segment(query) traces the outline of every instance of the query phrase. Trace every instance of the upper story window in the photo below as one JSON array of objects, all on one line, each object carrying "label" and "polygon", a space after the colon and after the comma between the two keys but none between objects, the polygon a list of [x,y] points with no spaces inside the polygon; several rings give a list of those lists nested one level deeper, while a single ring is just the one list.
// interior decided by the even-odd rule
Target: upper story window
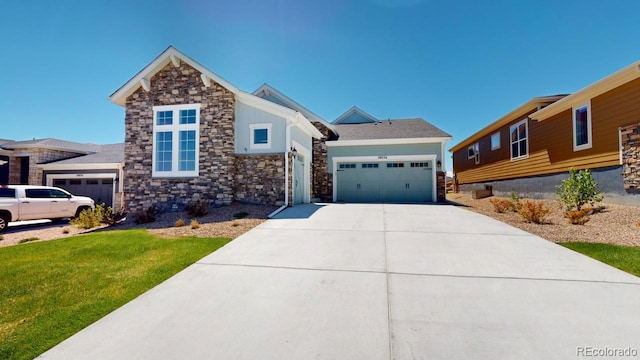
[{"label": "upper story window", "polygon": [[524,119],[510,127],[511,160],[514,160],[526,158],[528,157],[528,120]]},{"label": "upper story window", "polygon": [[501,146],[500,132],[498,132],[491,135],[491,150],[495,150],[500,148]]},{"label": "upper story window", "polygon": [[475,163],[478,164],[479,164],[480,160],[479,159],[479,143],[476,143],[468,147],[468,159],[475,159]]},{"label": "upper story window", "polygon": [[585,104],[573,108],[573,147],[574,151],[588,149],[592,147],[592,126],[590,106],[590,101]]},{"label": "upper story window", "polygon": [[272,123],[266,123],[264,124],[250,124],[250,149],[270,149],[271,147]]},{"label": "upper story window", "polygon": [[153,142],[152,177],[194,177],[199,175],[199,134],[200,104],[186,104],[182,105],[153,106],[154,117],[153,122]]}]

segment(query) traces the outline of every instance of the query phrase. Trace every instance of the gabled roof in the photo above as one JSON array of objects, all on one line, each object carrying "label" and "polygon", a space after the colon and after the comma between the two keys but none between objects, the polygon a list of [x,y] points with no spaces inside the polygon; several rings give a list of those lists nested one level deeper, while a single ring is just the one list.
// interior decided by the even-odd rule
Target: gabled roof
[{"label": "gabled roof", "polygon": [[306,117],[299,112],[243,91],[173,47],[174,46],[170,46],[138,73],[109,97],[110,101],[121,106],[125,106],[127,98],[141,87],[148,89],[150,85],[151,78],[166,66],[171,63],[175,66],[179,66],[181,60],[201,73],[201,80],[206,87],[212,80],[217,83],[234,94],[236,100],[259,109],[284,118],[294,123],[300,123],[300,127],[311,136],[321,139],[322,135],[309,121]]},{"label": "gabled roof", "polygon": [[45,138],[43,139],[37,139],[22,141],[11,141],[1,144],[2,148],[10,150],[19,149],[40,148],[54,150],[73,152],[80,154],[88,154],[96,151],[99,145],[91,144],[84,144],[56,139],[50,138]]},{"label": "gabled roof", "polygon": [[[361,109],[355,106],[354,106],[348,110],[332,122],[334,124],[349,123],[374,123],[379,120],[370,115]],[[349,122],[356,118],[356,122]]]},{"label": "gabled roof", "polygon": [[415,118],[411,119],[401,119],[387,120],[371,123],[349,124],[340,124],[335,126],[340,134],[338,142],[343,141],[362,140],[399,139],[426,138],[437,138],[442,139],[451,138],[451,135],[420,118]]},{"label": "gabled roof", "polygon": [[532,99],[495,121],[460,142],[448,151],[453,152],[463,149],[484,137],[496,131],[510,122],[520,118],[534,109],[545,106],[548,107],[553,103],[568,96],[564,94],[557,95],[537,97]]},{"label": "gabled roof", "polygon": [[266,83],[265,83],[252,93],[252,94],[259,97],[276,103],[302,113],[304,116],[312,122],[318,122],[322,124],[326,127],[335,132],[335,126],[309,110],[297,102],[288,97],[273,87]]},{"label": "gabled roof", "polygon": [[636,62],[572,94],[536,112],[529,117],[535,120],[543,121],[568,109],[570,109],[574,106],[583,104],[588,100],[611,90],[640,77],[640,60]]}]

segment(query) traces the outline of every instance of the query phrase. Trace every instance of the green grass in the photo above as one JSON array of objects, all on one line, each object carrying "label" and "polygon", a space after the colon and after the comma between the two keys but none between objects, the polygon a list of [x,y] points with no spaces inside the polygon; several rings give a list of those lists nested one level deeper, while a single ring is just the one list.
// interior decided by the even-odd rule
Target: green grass
[{"label": "green grass", "polygon": [[640,276],[640,247],[634,247],[614,245],[595,243],[572,242],[568,243],[562,243],[561,245],[578,252],[610,265],[619,269],[637,276]]},{"label": "green grass", "polygon": [[173,275],[199,259],[227,243],[229,239],[220,238],[212,239],[195,238],[163,239],[142,230],[104,232],[52,241],[19,245],[0,249],[0,359],[32,359],[65,339]]}]

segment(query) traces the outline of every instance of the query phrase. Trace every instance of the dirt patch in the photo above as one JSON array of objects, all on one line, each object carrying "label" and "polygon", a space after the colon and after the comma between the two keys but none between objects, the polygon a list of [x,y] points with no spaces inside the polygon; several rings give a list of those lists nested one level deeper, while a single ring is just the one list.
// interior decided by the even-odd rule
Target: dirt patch
[{"label": "dirt patch", "polygon": [[[146,228],[149,232],[172,238],[185,236],[206,237],[224,237],[234,239],[255,227],[266,220],[268,215],[278,208],[273,206],[255,205],[234,203],[228,206],[212,208],[206,216],[195,218],[190,217],[186,212],[171,212],[160,214],[154,223],[136,225],[130,216],[123,222],[114,226],[88,230],[82,230],[70,225],[67,220],[56,223],[47,222],[40,224],[13,226],[8,228],[1,236],[0,247],[14,245],[26,240],[33,241],[44,241],[64,238],[91,232],[129,229],[134,228]],[[192,220],[196,220],[200,228],[192,229],[190,225]],[[179,227],[175,226],[177,220],[182,218],[184,226]],[[233,215],[245,215],[241,213],[247,213],[242,219],[236,219]]]},{"label": "dirt patch", "polygon": [[549,224],[540,225],[531,223],[526,223],[521,216],[514,212],[498,213],[494,211],[494,207],[490,200],[495,197],[473,200],[470,194],[461,193],[447,195],[448,200],[459,204],[467,209],[493,218],[536,235],[553,242],[571,242],[575,241],[584,242],[603,243],[634,246],[640,246],[640,207],[604,203],[599,204],[605,207],[602,211],[590,216],[590,220],[585,225],[573,225],[569,223],[557,201],[553,200],[538,200],[528,199],[536,202],[541,201],[553,212],[547,217]]}]

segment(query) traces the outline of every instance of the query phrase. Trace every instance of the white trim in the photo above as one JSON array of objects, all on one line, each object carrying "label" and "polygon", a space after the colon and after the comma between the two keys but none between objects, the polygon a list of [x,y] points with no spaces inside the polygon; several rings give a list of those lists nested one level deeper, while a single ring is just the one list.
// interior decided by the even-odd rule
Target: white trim
[{"label": "white trim", "polygon": [[[467,148],[467,157],[468,159],[472,159],[476,158],[476,164],[478,163],[477,158],[479,151],[479,142],[474,142],[476,143],[470,144]],[[472,150],[471,156],[469,150]]]},{"label": "white trim", "polygon": [[[153,113],[152,150],[152,178],[198,177],[200,161],[199,155],[200,139],[200,110],[201,104],[197,103],[195,104],[186,104],[153,106],[152,109]],[[195,149],[195,169],[190,171],[179,171],[179,163],[180,141],[179,134],[183,131],[195,131],[196,144]],[[172,171],[156,171],[156,133],[168,132],[172,133]],[[180,110],[196,110],[196,122],[193,124],[179,124]],[[170,111],[174,111],[172,124],[168,125],[157,125],[156,120],[157,112],[162,111]]]},{"label": "white trim", "polygon": [[[271,149],[272,145],[272,123],[258,123],[256,124],[249,124],[250,134],[250,149]],[[254,143],[255,138],[254,131],[257,130],[261,130],[266,128],[267,132],[267,143],[262,143],[258,144]]]},{"label": "white trim", "polygon": [[333,157],[332,166],[333,164],[333,202],[337,202],[337,189],[338,191],[337,175],[338,163],[353,162],[375,162],[379,163],[383,162],[410,161],[433,161],[432,170],[432,202],[437,202],[437,168],[436,170],[437,155],[430,154],[432,155],[399,155],[377,156],[357,156],[337,157]]},{"label": "white trim", "polygon": [[40,169],[50,171],[55,170],[88,170],[111,169],[115,170],[122,167],[122,163],[88,163],[84,164],[80,163],[68,164],[60,164],[52,163],[48,164],[40,164],[35,166]]},{"label": "white trim", "polygon": [[[510,126],[509,131],[509,138],[510,160],[515,161],[525,159],[529,157],[529,142],[530,136],[528,126],[528,118],[526,118]],[[526,140],[526,155],[521,155],[517,157],[513,157],[513,144],[511,136],[512,130],[519,127],[523,123],[525,124]],[[517,141],[518,143],[522,140],[518,139]],[[518,147],[519,150],[519,144]]]},{"label": "white trim", "polygon": [[[572,108],[572,121],[573,137],[572,141],[573,147],[573,151],[579,151],[592,148],[593,144],[592,131],[592,119],[591,102],[589,99],[587,102],[577,105]],[[577,145],[576,120],[576,111],[581,109],[586,107],[587,113],[587,135],[588,139],[587,143],[581,145]]]},{"label": "white trim", "polygon": [[[304,157],[304,166],[305,170],[304,179],[304,186],[303,203],[310,203],[311,199],[311,162],[312,152],[307,148],[295,140],[290,140],[292,141],[292,145],[300,155],[301,153]],[[294,164],[292,176],[292,179],[295,179],[295,159]],[[295,198],[295,186],[292,186],[292,194],[294,200]]]},{"label": "white trim", "polygon": [[434,143],[439,143],[451,140],[451,137],[429,137],[425,138],[407,138],[385,139],[352,140],[348,140],[326,141],[326,145],[329,147],[352,146],[373,145],[394,145],[411,144]]},{"label": "white trim", "polygon": [[[500,131],[493,133],[490,137],[491,151],[493,151],[501,148],[501,132]],[[493,140],[495,135],[497,135],[498,142],[497,146],[494,147]]]}]

